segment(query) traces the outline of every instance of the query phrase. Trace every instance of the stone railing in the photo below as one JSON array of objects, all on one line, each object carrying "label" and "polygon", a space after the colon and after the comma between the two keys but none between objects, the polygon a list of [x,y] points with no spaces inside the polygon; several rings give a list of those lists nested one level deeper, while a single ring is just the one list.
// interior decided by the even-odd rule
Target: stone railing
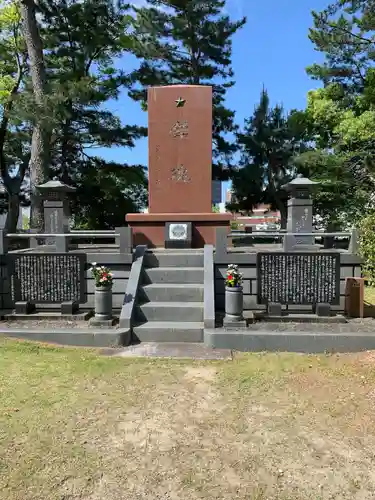
[{"label": "stone railing", "polygon": [[22,251],[40,251],[44,250],[60,252],[66,252],[71,249],[78,250],[77,243],[80,240],[96,240],[111,239],[118,248],[119,253],[124,254],[132,253],[133,247],[133,241],[131,228],[127,227],[120,227],[110,231],[79,231],[77,230],[66,233],[38,233],[30,231],[28,232],[12,233],[8,234],[4,231],[0,229],[0,255],[8,252],[9,248],[10,239],[23,240],[28,240],[27,248]]}]

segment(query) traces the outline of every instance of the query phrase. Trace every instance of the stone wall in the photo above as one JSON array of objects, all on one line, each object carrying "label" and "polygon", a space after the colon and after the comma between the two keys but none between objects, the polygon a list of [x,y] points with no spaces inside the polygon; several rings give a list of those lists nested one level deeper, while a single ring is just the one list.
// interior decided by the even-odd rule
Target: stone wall
[{"label": "stone wall", "polygon": [[[225,308],[225,277],[228,264],[237,264],[244,277],[243,287],[244,297],[244,310],[264,310],[266,306],[257,304],[257,280],[256,253],[246,254],[233,252],[226,255],[215,255],[214,261],[215,265],[215,307],[217,311],[223,311]],[[345,286],[346,278],[353,277],[361,277],[361,259],[357,255],[342,253],[340,260],[340,305],[332,306],[333,311],[343,312],[345,309]],[[299,305],[283,306],[284,310],[303,312],[311,312],[310,308],[303,308]]]}]

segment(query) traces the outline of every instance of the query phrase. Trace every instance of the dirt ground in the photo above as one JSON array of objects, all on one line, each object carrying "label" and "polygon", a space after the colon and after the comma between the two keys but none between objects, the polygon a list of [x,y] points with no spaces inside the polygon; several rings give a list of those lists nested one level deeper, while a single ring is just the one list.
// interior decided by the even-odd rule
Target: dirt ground
[{"label": "dirt ground", "polygon": [[254,500],[351,499],[362,500],[375,499],[375,429],[374,422],[375,388],[375,354],[316,356],[285,354],[237,354],[232,361],[191,361],[108,358],[87,350],[63,349],[1,340],[0,345],[0,498],[6,500],[164,500],[229,499]]}]

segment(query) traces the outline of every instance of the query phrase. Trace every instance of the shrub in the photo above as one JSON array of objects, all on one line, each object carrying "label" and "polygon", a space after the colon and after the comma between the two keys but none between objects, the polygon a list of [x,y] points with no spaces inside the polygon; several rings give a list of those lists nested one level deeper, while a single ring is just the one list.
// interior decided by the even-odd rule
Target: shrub
[{"label": "shrub", "polygon": [[364,260],[362,267],[364,277],[366,278],[370,286],[375,286],[375,211],[362,218],[359,224],[359,244],[360,254]]}]

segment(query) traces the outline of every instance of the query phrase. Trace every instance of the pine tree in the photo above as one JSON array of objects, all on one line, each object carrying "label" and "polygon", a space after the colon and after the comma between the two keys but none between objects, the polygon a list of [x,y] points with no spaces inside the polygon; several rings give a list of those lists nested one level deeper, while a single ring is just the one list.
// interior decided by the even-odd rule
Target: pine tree
[{"label": "pine tree", "polygon": [[235,84],[231,65],[232,47],[232,36],[246,23],[246,18],[233,22],[223,11],[226,0],[146,0],[146,6],[135,9],[136,15],[133,27],[135,36],[143,36],[145,43],[149,41],[154,48],[152,56],[145,58],[140,50],[134,52],[142,60],[139,69],[132,74],[132,85],[129,94],[133,99],[141,102],[144,108],[146,104],[146,91],[149,86],[178,84],[213,85],[213,178],[224,179],[229,177],[234,153],[238,150],[236,142],[228,137],[238,131],[234,119],[236,113],[225,106],[226,91]]},{"label": "pine tree", "polygon": [[313,12],[314,28],[310,29],[309,37],[314,44],[316,49],[324,54],[326,61],[322,64],[314,64],[308,68],[308,73],[314,78],[322,81],[326,86],[330,83],[338,83],[343,86],[346,96],[354,96],[363,94],[371,79],[375,84],[373,65],[375,61],[375,0],[336,0],[321,12]]},{"label": "pine tree", "polygon": [[[53,94],[54,113],[51,119],[53,125],[51,145],[51,172],[64,182],[78,187],[73,206],[76,223],[92,228],[103,228],[103,220],[107,228],[123,224],[125,219],[124,206],[129,211],[137,211],[142,205],[144,198],[142,194],[135,199],[131,196],[130,189],[144,194],[147,184],[144,168],[140,166],[129,167],[124,163],[106,162],[94,152],[96,148],[121,146],[134,147],[136,139],[146,134],[146,128],[123,124],[115,114],[105,109],[106,101],[119,98],[121,89],[128,81],[128,76],[115,66],[115,58],[132,50],[133,40],[128,33],[128,5],[122,2],[115,3],[111,0],[86,0],[82,2],[71,0],[55,0],[40,3],[43,27],[42,34],[46,51],[47,74]],[[94,185],[100,179],[95,195]]]},{"label": "pine tree", "polygon": [[252,116],[246,120],[244,130],[238,134],[238,140],[241,147],[241,156],[240,167],[235,173],[233,180],[233,190],[235,202],[230,206],[234,210],[250,212],[255,205],[259,203],[271,204],[272,208],[279,210],[281,217],[281,227],[286,227],[287,209],[286,210],[287,192],[281,188],[294,177],[296,171],[293,163],[293,159],[296,153],[304,149],[303,135],[304,129],[299,122],[299,116],[297,112],[293,112],[286,116],[281,106],[270,107],[269,97],[267,91],[263,90],[261,94],[260,101]]}]

